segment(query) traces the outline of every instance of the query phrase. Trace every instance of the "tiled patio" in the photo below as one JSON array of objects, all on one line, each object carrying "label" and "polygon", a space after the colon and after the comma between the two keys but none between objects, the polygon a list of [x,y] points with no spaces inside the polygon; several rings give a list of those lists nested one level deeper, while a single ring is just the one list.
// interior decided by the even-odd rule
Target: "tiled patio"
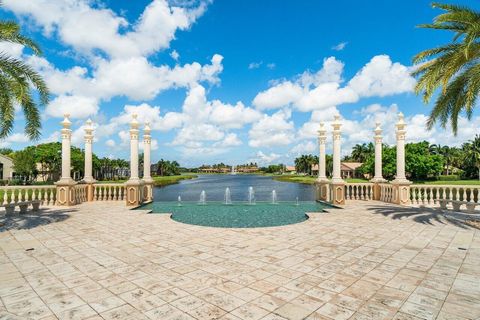
[{"label": "tiled patio", "polygon": [[101,203],[85,204],[68,210],[48,209],[39,216],[10,219],[1,218],[0,237],[0,319],[176,319],[436,319],[477,319],[480,315],[480,231],[445,220],[437,212],[426,209],[399,208],[376,202],[359,202],[325,214],[313,214],[307,222],[289,226],[259,229],[221,229],[192,226],[171,221],[169,216],[126,210],[123,204]]}]

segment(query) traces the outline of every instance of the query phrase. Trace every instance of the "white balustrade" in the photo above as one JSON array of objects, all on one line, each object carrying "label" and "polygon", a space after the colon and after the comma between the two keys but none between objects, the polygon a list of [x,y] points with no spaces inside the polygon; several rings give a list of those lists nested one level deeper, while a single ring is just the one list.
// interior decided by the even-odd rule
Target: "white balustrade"
[{"label": "white balustrade", "polygon": [[380,184],[380,201],[390,203],[394,202],[393,201],[393,195],[394,189],[392,185],[387,183],[384,183]]},{"label": "white balustrade", "polygon": [[373,198],[373,190],[374,184],[372,183],[347,183],[345,186],[345,199],[348,200],[372,200]]},{"label": "white balustrade", "polygon": [[52,185],[44,185],[40,186],[6,186],[0,187],[0,204],[4,205],[9,204],[16,203],[24,201],[29,201],[40,200],[42,203],[42,205],[54,205],[56,202],[56,186]]},{"label": "white balustrade", "polygon": [[88,185],[86,184],[79,184],[74,186],[74,193],[75,203],[78,204],[89,201],[88,200],[87,194],[88,192]]},{"label": "white balustrade", "polygon": [[458,185],[410,185],[410,199],[412,205],[425,206],[429,207],[438,206],[438,203],[435,203],[436,200],[444,200],[467,201],[471,203],[480,203],[479,198],[480,186]]},{"label": "white balustrade", "polygon": [[93,187],[94,188],[93,195],[93,201],[121,201],[125,200],[125,184],[94,184]]}]

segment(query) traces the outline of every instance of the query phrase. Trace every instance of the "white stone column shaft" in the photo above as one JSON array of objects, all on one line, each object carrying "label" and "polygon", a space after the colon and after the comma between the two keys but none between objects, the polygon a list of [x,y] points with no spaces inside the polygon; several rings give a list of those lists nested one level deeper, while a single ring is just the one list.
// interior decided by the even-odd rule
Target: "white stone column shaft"
[{"label": "white stone column shaft", "polygon": [[72,180],[71,175],[71,132],[70,126],[71,128],[71,123],[69,119],[69,114],[65,114],[64,119],[61,123],[63,127],[61,131],[62,141],[62,164],[61,177],[61,181],[67,182]]},{"label": "white stone column shaft", "polygon": [[341,129],[340,116],[336,115],[333,124],[332,122],[333,132],[333,171],[332,182],[343,182],[341,175]]},{"label": "white stone column shaft", "polygon": [[397,153],[397,166],[396,181],[402,182],[407,181],[405,171],[405,139],[406,131],[405,129],[406,125],[404,119],[404,115],[401,113],[399,113],[399,119],[396,125]]},{"label": "white stone column shaft", "polygon": [[376,124],[374,140],[375,144],[375,169],[374,180],[378,181],[383,180],[382,167],[382,130],[380,126],[380,123],[377,122]]},{"label": "white stone column shaft", "polygon": [[132,115],[133,118],[130,124],[130,162],[130,180],[139,180],[139,168],[138,170],[139,162],[139,156],[138,152],[139,140],[139,129],[138,131],[139,124],[137,120],[137,114]]},{"label": "white stone column shaft", "polygon": [[324,126],[324,122],[320,123],[320,129],[318,130],[319,156],[319,165],[318,176],[318,180],[325,180],[327,179],[326,174],[326,139],[327,139],[325,127]]},{"label": "white stone column shaft", "polygon": [[92,166],[93,156],[92,146],[93,142],[93,131],[92,122],[89,118],[86,123],[84,140],[85,138],[85,148],[84,179],[83,179],[86,183],[90,183],[94,182],[94,179],[92,173],[93,164]]},{"label": "white stone column shaft", "polygon": [[143,180],[146,182],[150,182],[152,181],[151,174],[151,130],[148,122],[145,124],[144,133],[144,154],[143,175]]}]

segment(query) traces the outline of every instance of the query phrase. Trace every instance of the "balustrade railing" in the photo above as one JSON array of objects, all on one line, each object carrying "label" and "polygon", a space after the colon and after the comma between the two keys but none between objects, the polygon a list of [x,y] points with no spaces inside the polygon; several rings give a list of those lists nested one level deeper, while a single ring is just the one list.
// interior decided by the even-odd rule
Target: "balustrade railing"
[{"label": "balustrade railing", "polygon": [[345,199],[348,200],[372,200],[374,195],[374,189],[373,191],[374,184],[372,183],[347,183],[345,186]]},{"label": "balustrade railing", "polygon": [[74,186],[74,193],[75,203],[78,204],[89,201],[88,200],[88,185],[86,184],[78,184]]},{"label": "balustrade railing", "polygon": [[464,201],[472,203],[480,203],[479,198],[480,186],[458,185],[412,185],[410,188],[410,200],[412,205],[431,206],[439,206],[434,200],[447,200]]},{"label": "balustrade railing", "polygon": [[94,188],[93,195],[93,201],[120,201],[125,200],[126,192],[125,186],[122,184],[94,184],[93,187]]},{"label": "balustrade railing", "polygon": [[4,205],[9,204],[22,202],[27,201],[34,201],[39,200],[44,205],[54,205],[56,202],[56,187],[52,185],[46,185],[44,186],[8,186],[0,187],[0,204]]},{"label": "balustrade railing", "polygon": [[391,203],[393,202],[394,194],[394,189],[392,185],[387,183],[383,183],[379,185],[380,187],[380,201],[384,202]]}]

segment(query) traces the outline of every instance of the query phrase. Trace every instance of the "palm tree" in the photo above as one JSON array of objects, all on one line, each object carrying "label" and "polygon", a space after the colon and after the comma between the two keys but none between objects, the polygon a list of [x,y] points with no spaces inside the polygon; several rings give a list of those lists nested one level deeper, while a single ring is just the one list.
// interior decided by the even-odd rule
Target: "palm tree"
[{"label": "palm tree", "polygon": [[[8,136],[12,132],[14,120],[15,110],[14,106],[17,104],[22,107],[26,122],[25,129],[26,135],[31,139],[38,139],[40,135],[41,122],[40,121],[40,112],[32,94],[32,85],[38,92],[41,107],[47,105],[49,101],[49,91],[42,77],[32,68],[21,60],[11,57],[4,52],[0,52],[0,139]],[[37,55],[41,54],[39,47],[30,39],[21,35],[19,26],[15,22],[7,21],[0,21],[0,42],[3,41],[20,44],[29,48]]]},{"label": "palm tree", "polygon": [[374,147],[372,143],[368,144],[364,143],[362,144],[356,144],[352,149],[351,155],[351,159],[358,162],[365,162],[368,157],[372,154],[374,154]]},{"label": "palm tree", "polygon": [[473,164],[478,170],[478,178],[480,181],[480,135],[476,135],[474,139],[465,144],[465,149],[466,153],[465,156],[466,160]]},{"label": "palm tree", "polygon": [[480,13],[463,6],[433,3],[432,7],[441,9],[447,12],[437,16],[431,24],[423,24],[418,27],[432,29],[453,31],[454,35],[452,42],[435,48],[422,51],[412,59],[418,68],[411,74],[419,78],[415,88],[417,94],[423,93],[423,102],[428,103],[437,89],[441,89],[426,125],[430,130],[438,120],[444,129],[450,120],[453,131],[456,135],[458,128],[458,117],[460,112],[465,112],[468,118],[471,118],[480,89],[480,44],[479,40],[480,32]]}]

